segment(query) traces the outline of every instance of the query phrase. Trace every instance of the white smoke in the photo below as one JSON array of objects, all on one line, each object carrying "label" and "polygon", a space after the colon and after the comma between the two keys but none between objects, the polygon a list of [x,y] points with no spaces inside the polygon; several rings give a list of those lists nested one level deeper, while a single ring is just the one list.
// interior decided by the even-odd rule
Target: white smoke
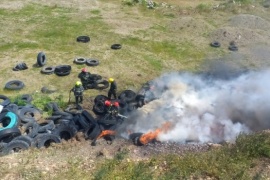
[{"label": "white smoke", "polygon": [[209,78],[205,76],[188,73],[171,73],[163,75],[155,80],[155,90],[156,94],[159,98],[150,102],[141,108],[132,116],[136,123],[128,124],[127,128],[132,131],[146,133],[160,127],[166,122],[171,122],[172,126],[169,132],[160,134],[158,138],[162,141],[167,141],[182,142],[193,141],[201,143],[208,142],[234,141],[239,133],[247,133],[266,129],[270,128],[270,70],[265,70],[258,72],[249,72],[228,80]]}]

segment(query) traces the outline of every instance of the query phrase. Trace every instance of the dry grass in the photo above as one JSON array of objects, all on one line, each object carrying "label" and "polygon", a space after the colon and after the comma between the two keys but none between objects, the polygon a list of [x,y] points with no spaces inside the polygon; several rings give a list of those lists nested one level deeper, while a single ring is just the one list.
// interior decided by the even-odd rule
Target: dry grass
[{"label": "dry grass", "polygon": [[[222,2],[213,0],[199,1],[165,0],[174,7],[170,8],[160,8],[153,10],[149,10],[140,6],[125,6],[117,0],[79,0],[62,1],[44,0],[36,1],[32,0],[18,1],[1,0],[0,8],[0,38],[4,40],[0,42],[0,78],[1,86],[0,93],[9,96],[15,96],[19,94],[39,92],[42,86],[52,85],[59,89],[58,93],[51,95],[52,100],[60,95],[64,95],[64,100],[68,100],[68,92],[76,80],[82,66],[73,64],[73,58],[78,57],[96,58],[100,60],[100,65],[96,67],[88,67],[90,72],[101,75],[105,78],[113,77],[117,80],[120,90],[129,89],[138,90],[141,84],[165,72],[183,70],[196,71],[202,69],[201,64],[205,59],[221,57],[225,55],[229,56],[228,60],[234,63],[238,60],[234,57],[244,57],[243,62],[247,67],[251,64],[257,67],[262,66],[268,66],[269,48],[269,30],[251,30],[245,26],[243,29],[228,25],[230,18],[237,12],[212,10],[208,12],[200,12],[195,8],[202,3],[211,8]],[[106,152],[107,144],[100,144],[95,147],[90,147],[89,142],[75,140],[42,150],[34,149],[22,153],[5,156],[0,159],[2,179],[72,179],[76,177],[85,178],[95,167],[96,162],[104,161],[104,158],[97,158],[97,153],[103,151],[110,159],[123,145],[131,150],[130,159],[142,159],[136,152],[140,151],[130,144],[121,142],[110,148],[110,152]],[[40,68],[35,67],[37,52],[44,51],[48,57],[47,65],[72,64],[72,71],[70,75],[65,77],[59,77],[55,75],[44,75],[40,73]],[[22,91],[7,91],[3,89],[5,82],[14,79],[22,80],[26,86]],[[240,31],[243,38],[239,41],[240,49],[238,53],[229,52],[226,44],[238,35]],[[269,14],[256,6],[250,12],[240,8],[241,13],[254,12],[254,15],[259,15],[269,22]],[[25,61],[30,69],[23,71],[15,72],[11,70],[20,61]],[[90,43],[83,44],[75,42],[78,35],[89,35],[91,39]],[[87,90],[85,94],[86,100],[100,93],[104,94],[108,91]],[[208,45],[212,40],[219,40],[225,45],[215,50]],[[120,51],[111,50],[110,46],[114,43],[121,43],[123,47]],[[230,36],[223,38],[223,29],[230,32]],[[78,168],[84,168],[83,174],[81,176]],[[246,36],[251,33],[255,36]],[[252,42],[256,41],[260,46]],[[257,62],[263,62],[261,65]]]}]

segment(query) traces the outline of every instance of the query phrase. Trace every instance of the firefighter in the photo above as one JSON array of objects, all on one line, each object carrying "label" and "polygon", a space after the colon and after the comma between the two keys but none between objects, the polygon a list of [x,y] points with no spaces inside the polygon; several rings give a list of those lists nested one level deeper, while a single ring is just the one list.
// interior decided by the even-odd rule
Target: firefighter
[{"label": "firefighter", "polygon": [[74,92],[75,100],[76,100],[76,104],[78,107],[79,103],[82,103],[83,101],[83,93],[84,89],[81,82],[79,81],[77,81],[75,85],[70,91],[71,93],[71,91]]},{"label": "firefighter", "polygon": [[116,99],[117,99],[116,93],[117,89],[117,85],[114,79],[113,78],[109,78],[108,82],[110,83],[110,88],[108,92],[108,98],[111,99],[112,94],[115,100]]},{"label": "firefighter", "polygon": [[110,100],[106,100],[104,103],[106,108],[107,113],[109,113],[111,115],[117,116],[119,112],[119,103],[117,102],[112,103]]},{"label": "firefighter", "polygon": [[82,68],[81,73],[79,73],[78,77],[81,81],[84,89],[87,89],[87,85],[89,81],[91,74],[92,73],[88,72],[86,68]]}]

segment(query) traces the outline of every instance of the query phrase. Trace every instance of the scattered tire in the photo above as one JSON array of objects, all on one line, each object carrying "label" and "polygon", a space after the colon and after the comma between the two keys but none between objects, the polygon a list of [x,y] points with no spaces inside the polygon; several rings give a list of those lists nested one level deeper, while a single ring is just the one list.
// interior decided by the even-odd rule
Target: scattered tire
[{"label": "scattered tire", "polygon": [[37,62],[38,66],[42,67],[43,66],[45,65],[47,60],[46,57],[45,53],[43,52],[39,52],[37,56]]},{"label": "scattered tire", "polygon": [[13,140],[7,144],[5,149],[3,150],[3,154],[5,155],[15,153],[20,152],[24,150],[27,150],[29,148],[29,144],[27,142],[20,140]]},{"label": "scattered tire", "polygon": [[109,87],[109,82],[106,80],[97,80],[95,84],[95,87],[93,88],[100,90],[101,90],[105,89]]},{"label": "scattered tire", "polygon": [[13,69],[13,71],[17,71],[24,70],[28,69],[28,67],[23,61],[22,63],[18,63]]},{"label": "scattered tire", "polygon": [[99,60],[95,59],[87,59],[86,61],[86,65],[91,66],[95,66],[99,65]]},{"label": "scattered tire", "polygon": [[77,130],[74,126],[73,124],[62,123],[57,126],[56,127],[53,131],[52,134],[53,134],[60,137],[60,139],[68,140],[72,138],[76,135],[77,131]]},{"label": "scattered tire", "polygon": [[5,129],[0,131],[0,142],[4,142],[7,143],[9,142],[16,137],[21,135],[21,131],[16,127],[12,128]]},{"label": "scattered tire", "polygon": [[33,138],[30,137],[25,135],[23,135],[15,137],[12,141],[18,140],[26,142],[30,147],[33,145]]},{"label": "scattered tire", "polygon": [[215,47],[220,47],[221,45],[218,41],[214,41],[210,43],[210,46]]},{"label": "scattered tire", "polygon": [[231,51],[238,51],[238,47],[235,45],[231,45],[227,48]]},{"label": "scattered tire", "polygon": [[22,81],[18,80],[14,80],[7,82],[5,85],[5,89],[12,90],[19,90],[23,88],[24,87],[24,83]]},{"label": "scattered tire", "polygon": [[76,58],[75,60],[74,58],[74,63],[77,64],[85,64],[87,60],[84,58]]},{"label": "scattered tire", "polygon": [[55,74],[59,76],[65,76],[70,74],[71,70],[71,66],[69,65],[58,65],[60,66],[56,66],[55,69]]},{"label": "scattered tire", "polygon": [[55,69],[55,67],[53,66],[45,66],[47,67],[43,67],[41,70],[41,73],[44,74],[45,74],[49,75],[54,73]]},{"label": "scattered tire", "polygon": [[15,99],[14,103],[17,104],[21,104],[21,102],[28,103],[32,103],[30,102],[34,99],[33,98],[30,94],[24,94],[20,96]]},{"label": "scattered tire", "polygon": [[41,92],[45,94],[51,94],[57,91],[58,90],[54,87],[50,86],[51,87],[45,87],[45,86],[41,88]]},{"label": "scattered tire", "polygon": [[38,134],[34,139],[35,146],[38,148],[46,147],[46,148],[50,146],[52,142],[53,143],[60,143],[61,141],[61,139],[59,138],[60,137],[54,134],[45,133],[43,134]]},{"label": "scattered tire", "polygon": [[122,48],[121,44],[113,44],[112,46],[111,44],[111,49],[118,50],[116,49],[121,49]]},{"label": "scattered tire", "polygon": [[88,36],[81,36],[77,37],[77,42],[79,42],[86,43],[90,41],[90,37]]}]

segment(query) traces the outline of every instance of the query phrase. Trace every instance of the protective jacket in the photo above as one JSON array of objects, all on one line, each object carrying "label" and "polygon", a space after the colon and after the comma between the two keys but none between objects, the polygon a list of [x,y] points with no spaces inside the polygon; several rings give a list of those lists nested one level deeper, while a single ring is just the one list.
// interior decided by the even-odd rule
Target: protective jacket
[{"label": "protective jacket", "polygon": [[74,92],[74,96],[82,96],[83,94],[84,89],[83,86],[75,86],[70,90]]}]

